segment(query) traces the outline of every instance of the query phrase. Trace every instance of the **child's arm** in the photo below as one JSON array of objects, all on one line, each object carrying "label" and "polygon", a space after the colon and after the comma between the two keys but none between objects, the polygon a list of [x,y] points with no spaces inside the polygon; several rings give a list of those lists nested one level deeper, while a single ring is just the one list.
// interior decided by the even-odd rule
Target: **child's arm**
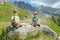
[{"label": "child's arm", "polygon": [[19,16],[18,17],[18,22],[16,23],[21,24],[21,22]]},{"label": "child's arm", "polygon": [[11,19],[12,21],[12,23],[16,23],[15,17],[13,15]]}]

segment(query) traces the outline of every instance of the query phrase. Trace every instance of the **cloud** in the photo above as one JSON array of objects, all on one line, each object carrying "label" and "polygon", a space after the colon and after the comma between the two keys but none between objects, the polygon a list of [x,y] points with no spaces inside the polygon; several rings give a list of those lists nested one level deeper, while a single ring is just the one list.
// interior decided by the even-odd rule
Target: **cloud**
[{"label": "cloud", "polygon": [[53,4],[60,1],[60,0],[45,0],[44,2],[49,4]]},{"label": "cloud", "polygon": [[35,1],[42,2],[50,4],[53,4],[60,1],[60,0],[29,0],[31,1]]},{"label": "cloud", "polygon": [[[60,8],[60,0],[16,0],[17,1],[24,1],[31,4],[31,5],[36,6],[41,6],[39,5],[47,6],[55,8]],[[15,1],[15,0],[14,0],[14,1]]]},{"label": "cloud", "polygon": [[19,1],[23,1],[25,0],[21,0]]},{"label": "cloud", "polygon": [[60,2],[58,2],[52,5],[50,5],[54,8],[60,8]]},{"label": "cloud", "polygon": [[35,4],[38,6],[43,5],[43,6],[47,6],[55,8],[60,8],[59,4],[60,6],[60,0],[30,0],[30,3]]},{"label": "cloud", "polygon": [[35,1],[31,1],[32,4],[36,4],[37,6],[42,5],[46,6],[48,4],[41,2]]}]

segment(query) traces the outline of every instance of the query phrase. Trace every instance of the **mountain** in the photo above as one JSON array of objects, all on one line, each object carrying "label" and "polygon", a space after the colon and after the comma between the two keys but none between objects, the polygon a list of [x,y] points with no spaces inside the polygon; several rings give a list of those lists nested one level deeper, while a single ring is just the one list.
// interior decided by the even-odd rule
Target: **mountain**
[{"label": "mountain", "polygon": [[21,1],[19,2],[15,1],[13,4],[18,7],[21,8],[25,9],[29,11],[33,11],[32,12],[36,11],[36,8],[31,5],[31,4],[23,2],[25,1]]},{"label": "mountain", "polygon": [[25,1],[21,1],[19,2],[15,1],[13,4],[18,7],[21,8],[25,9],[32,12],[37,11],[41,14],[46,14],[53,15],[60,16],[60,9],[56,8],[48,7],[42,6],[34,7],[30,4],[28,3],[23,2]]},{"label": "mountain", "polygon": [[50,7],[39,6],[38,8],[37,6],[37,11],[42,14],[47,14],[60,16],[60,9],[56,8],[58,9]]}]

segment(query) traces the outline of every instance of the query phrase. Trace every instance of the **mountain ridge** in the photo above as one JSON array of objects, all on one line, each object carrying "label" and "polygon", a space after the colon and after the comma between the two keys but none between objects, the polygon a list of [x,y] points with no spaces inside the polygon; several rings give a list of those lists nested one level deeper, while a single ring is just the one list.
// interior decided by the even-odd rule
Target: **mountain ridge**
[{"label": "mountain ridge", "polygon": [[25,1],[20,1],[20,2],[15,1],[15,2],[12,3],[19,8],[21,8],[25,9],[29,11],[33,11],[32,12],[36,11],[36,8],[31,5],[31,4],[23,2]]},{"label": "mountain ridge", "polygon": [[37,11],[40,13],[44,14],[48,14],[53,15],[60,16],[60,9],[56,8],[58,9],[50,7],[39,6],[38,8],[37,6]]}]

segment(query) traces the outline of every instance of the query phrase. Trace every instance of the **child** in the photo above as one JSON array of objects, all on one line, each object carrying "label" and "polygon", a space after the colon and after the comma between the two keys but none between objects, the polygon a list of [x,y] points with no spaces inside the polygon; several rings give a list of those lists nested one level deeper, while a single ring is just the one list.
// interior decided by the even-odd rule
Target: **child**
[{"label": "child", "polygon": [[36,11],[34,14],[34,17],[32,19],[32,24],[34,27],[39,26],[40,28],[40,25],[38,23],[37,25],[38,17],[37,18],[38,14]]},{"label": "child", "polygon": [[13,15],[11,19],[12,20],[12,24],[13,28],[17,26],[20,27],[23,25],[21,24],[19,16],[18,15],[17,17],[18,13],[15,9],[13,12]]}]

